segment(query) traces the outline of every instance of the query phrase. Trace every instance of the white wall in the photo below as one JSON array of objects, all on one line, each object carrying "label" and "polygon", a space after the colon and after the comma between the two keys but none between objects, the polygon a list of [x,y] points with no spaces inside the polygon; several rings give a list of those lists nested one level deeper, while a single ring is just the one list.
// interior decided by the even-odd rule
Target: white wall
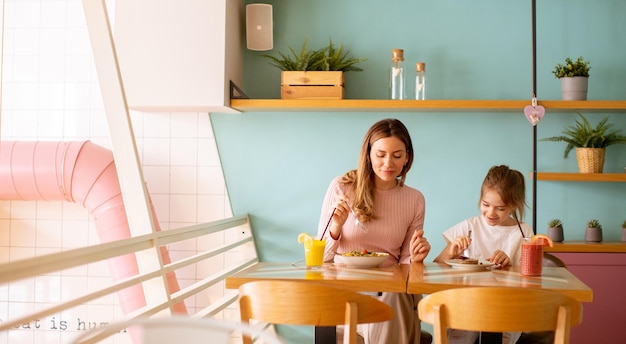
[{"label": "white wall", "polygon": [[[110,149],[111,143],[80,0],[5,0],[4,18],[5,22],[2,79],[2,107],[0,127],[1,140],[40,140],[45,141],[88,140]],[[208,113],[145,113],[131,112],[132,121],[147,186],[162,230],[225,218],[232,215]],[[98,243],[95,227],[86,209],[77,204],[39,201],[0,201],[0,263]],[[71,297],[84,290],[96,288],[100,279],[108,279],[108,266],[96,265],[39,278],[0,288],[0,321],[12,316],[48,303]],[[22,344],[39,343],[66,343],[84,322],[87,327],[102,322],[111,322],[121,314],[112,298],[94,302],[75,310],[44,319],[16,330],[0,333],[0,343]],[[220,244],[216,241],[211,243],[194,242],[170,248],[171,259],[176,260],[188,253]],[[216,288],[200,298],[186,302],[190,309],[203,306],[221,295],[223,288]],[[178,275],[182,287],[209,273],[205,271],[188,271]],[[68,328],[61,328],[61,321],[65,321]],[[116,344],[126,340],[117,338]]]}]

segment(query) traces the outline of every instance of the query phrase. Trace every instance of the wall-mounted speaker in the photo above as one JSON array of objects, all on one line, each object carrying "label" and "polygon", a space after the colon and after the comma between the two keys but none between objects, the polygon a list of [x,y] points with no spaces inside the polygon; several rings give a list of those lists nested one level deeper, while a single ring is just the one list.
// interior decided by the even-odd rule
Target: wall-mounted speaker
[{"label": "wall-mounted speaker", "polygon": [[255,3],[246,5],[246,34],[247,48],[251,50],[260,51],[270,50],[273,49],[273,24],[272,5],[268,4]]}]

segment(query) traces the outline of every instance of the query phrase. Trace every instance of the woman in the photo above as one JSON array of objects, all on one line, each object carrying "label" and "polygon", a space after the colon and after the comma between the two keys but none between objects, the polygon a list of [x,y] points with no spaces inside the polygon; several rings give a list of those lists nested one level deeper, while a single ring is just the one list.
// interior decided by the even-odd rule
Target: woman
[{"label": "woman", "polygon": [[[423,228],[425,211],[425,199],[420,191],[405,185],[406,176],[413,162],[414,153],[410,136],[406,127],[398,119],[384,119],[374,124],[368,131],[363,141],[357,169],[348,171],[342,177],[337,177],[330,183],[323,203],[318,232],[318,237],[325,233],[327,243],[325,253],[325,262],[332,262],[336,253],[365,250],[389,253],[386,265],[402,263],[407,264],[413,261],[423,261],[429,253],[431,246],[424,236]],[[392,321],[369,324],[363,333],[366,343],[419,343],[421,326],[417,316],[416,307],[421,295],[414,295],[395,293],[383,293],[378,298],[394,308],[396,316]],[[331,216],[332,219],[326,231],[326,226]]]}]

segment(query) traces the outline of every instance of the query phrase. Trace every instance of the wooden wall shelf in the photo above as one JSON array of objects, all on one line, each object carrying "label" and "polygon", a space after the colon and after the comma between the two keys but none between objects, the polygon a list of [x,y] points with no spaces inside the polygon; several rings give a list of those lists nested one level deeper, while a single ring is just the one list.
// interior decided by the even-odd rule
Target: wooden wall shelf
[{"label": "wooden wall shelf", "polygon": [[[576,182],[626,182],[626,173],[575,173],[553,172],[537,172],[537,180],[546,181],[553,181]],[[530,176],[532,179],[532,172]]]},{"label": "wooden wall shelf", "polygon": [[565,241],[561,243],[554,243],[554,247],[544,247],[545,252],[562,252],[585,253],[626,253],[626,243],[622,242],[608,242],[610,241],[596,243],[581,241]]},{"label": "wooden wall shelf", "polygon": [[[522,112],[524,107],[531,104],[531,100],[423,100],[354,99],[326,100],[327,99],[312,100],[254,99],[231,99],[231,107],[242,112],[284,112],[291,111],[296,112],[300,111],[323,112],[370,112],[379,111],[412,112],[428,111],[435,112],[441,111],[450,112],[472,111],[491,112]],[[601,100],[579,101],[544,100],[538,101],[538,105],[544,106],[547,111],[563,112],[568,111],[626,111],[626,100]]]}]

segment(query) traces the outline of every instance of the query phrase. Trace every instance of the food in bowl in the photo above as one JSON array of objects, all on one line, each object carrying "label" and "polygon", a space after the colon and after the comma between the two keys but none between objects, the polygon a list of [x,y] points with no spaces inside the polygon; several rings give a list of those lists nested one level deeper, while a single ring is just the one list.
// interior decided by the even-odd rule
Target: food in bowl
[{"label": "food in bowl", "polygon": [[385,253],[384,253],[369,251],[365,249],[364,249],[360,251],[356,251],[354,250],[349,252],[343,253],[340,255],[347,257],[371,257],[382,256],[386,256],[389,254]]},{"label": "food in bowl", "polygon": [[368,251],[363,250],[361,251],[353,251],[342,253],[337,253],[335,257],[335,262],[349,267],[376,267],[383,263],[389,257],[389,253]]}]

